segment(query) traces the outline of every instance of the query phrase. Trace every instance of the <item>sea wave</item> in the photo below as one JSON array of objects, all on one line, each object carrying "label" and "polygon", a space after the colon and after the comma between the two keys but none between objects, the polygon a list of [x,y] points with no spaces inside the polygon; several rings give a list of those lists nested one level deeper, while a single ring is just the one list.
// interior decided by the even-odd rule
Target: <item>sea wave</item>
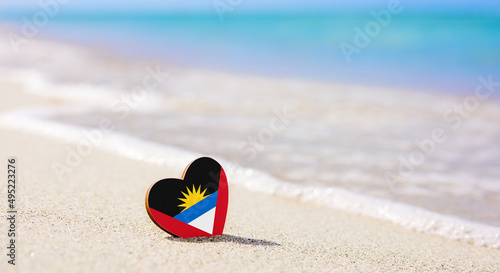
[{"label": "sea wave", "polygon": [[[230,184],[239,185],[249,190],[271,195],[280,196],[324,206],[387,221],[417,231],[458,240],[480,246],[486,246],[492,248],[500,248],[500,228],[433,212],[409,205],[355,193],[333,186],[328,187],[300,185],[278,179],[263,171],[245,167],[230,161],[217,158],[227,173]],[[78,108],[71,106],[62,106],[55,108],[40,107],[12,111],[6,113],[0,117],[0,127],[56,138],[77,145],[85,141],[90,142],[89,137],[87,133],[92,134],[92,128],[82,127],[55,121],[50,119],[55,113],[68,112],[88,111],[84,105]],[[192,160],[202,154],[171,146],[148,141],[115,132],[111,132],[95,144],[97,148],[130,158],[181,170]]]}]

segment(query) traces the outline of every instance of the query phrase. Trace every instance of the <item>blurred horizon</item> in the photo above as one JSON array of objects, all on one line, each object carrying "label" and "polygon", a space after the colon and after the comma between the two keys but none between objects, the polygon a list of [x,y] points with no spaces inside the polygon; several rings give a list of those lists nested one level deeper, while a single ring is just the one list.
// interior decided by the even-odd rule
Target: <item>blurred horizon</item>
[{"label": "blurred horizon", "polygon": [[[232,7],[236,13],[263,13],[290,12],[294,13],[307,12],[333,12],[369,10],[376,8],[382,8],[393,2],[407,6],[416,11],[420,11],[424,10],[429,12],[442,11],[459,12],[457,11],[476,12],[500,12],[500,1],[476,1],[468,0],[446,1],[433,1],[429,0],[419,1],[408,0],[404,1],[390,0],[386,1],[374,0],[359,0],[347,3],[343,1],[332,1],[314,0],[310,1],[302,0],[291,0],[287,1],[281,0],[270,2],[262,0],[254,0],[250,1],[238,0],[188,1],[190,2],[149,0],[138,2],[133,0],[115,1],[109,1],[105,2],[93,0],[82,2],[60,1],[59,5],[63,6],[66,12],[80,13],[105,12],[115,12],[119,13],[124,12],[191,13],[214,13],[214,5],[221,4],[226,4]],[[38,9],[42,3],[53,3],[57,0],[38,1],[36,0],[22,0],[14,2],[0,2],[0,9],[5,12],[18,11],[22,10],[26,11]]]}]

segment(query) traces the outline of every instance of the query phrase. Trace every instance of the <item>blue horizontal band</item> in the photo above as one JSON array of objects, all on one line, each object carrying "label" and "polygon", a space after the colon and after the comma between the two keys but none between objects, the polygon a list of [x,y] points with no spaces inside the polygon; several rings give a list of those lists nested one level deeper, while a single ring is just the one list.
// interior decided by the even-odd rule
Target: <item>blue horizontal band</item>
[{"label": "blue horizontal band", "polygon": [[174,217],[176,219],[181,221],[185,223],[189,223],[207,212],[215,207],[216,207],[218,190],[202,200],[190,207],[180,213]]}]

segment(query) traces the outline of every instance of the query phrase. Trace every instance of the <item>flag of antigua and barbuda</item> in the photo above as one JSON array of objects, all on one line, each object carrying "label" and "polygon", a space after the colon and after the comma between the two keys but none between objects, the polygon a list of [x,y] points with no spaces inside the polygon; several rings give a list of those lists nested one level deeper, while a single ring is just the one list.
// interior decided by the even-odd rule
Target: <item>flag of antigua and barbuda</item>
[{"label": "flag of antigua and barbuda", "polygon": [[214,160],[207,157],[203,157],[191,162],[185,170],[182,179],[169,178],[158,181],[150,187],[146,195],[146,208],[151,219],[161,228],[173,235],[185,238],[190,237],[207,236],[218,235],[222,234],[226,217],[228,198],[228,189],[226,176],[221,166]]}]

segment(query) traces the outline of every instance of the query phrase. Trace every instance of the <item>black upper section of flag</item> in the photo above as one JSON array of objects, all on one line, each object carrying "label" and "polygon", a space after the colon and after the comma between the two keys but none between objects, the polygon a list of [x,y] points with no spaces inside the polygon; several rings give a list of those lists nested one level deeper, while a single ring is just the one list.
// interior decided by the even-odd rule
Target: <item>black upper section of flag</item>
[{"label": "black upper section of flag", "polygon": [[173,217],[180,213],[184,208],[178,206],[184,203],[178,199],[184,197],[181,192],[187,193],[187,186],[192,192],[194,184],[195,189],[201,186],[201,193],[206,189],[205,195],[211,194],[218,190],[221,167],[216,161],[210,158],[204,157],[193,161],[186,171],[183,180],[171,178],[161,180],[155,183],[150,190],[148,198],[148,206],[169,216]]}]

